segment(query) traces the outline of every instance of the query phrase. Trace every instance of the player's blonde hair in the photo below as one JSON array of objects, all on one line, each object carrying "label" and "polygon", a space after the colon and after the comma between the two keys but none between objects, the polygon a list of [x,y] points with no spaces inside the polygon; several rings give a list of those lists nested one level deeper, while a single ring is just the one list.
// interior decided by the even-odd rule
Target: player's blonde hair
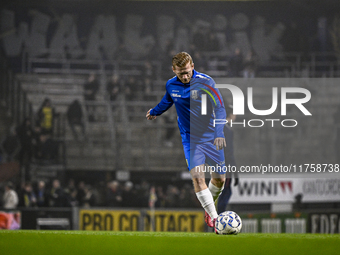
[{"label": "player's blonde hair", "polygon": [[193,61],[191,56],[186,52],[180,52],[173,56],[172,61],[172,65],[174,69],[177,66],[181,68],[185,67],[187,64],[188,63],[193,64]]}]

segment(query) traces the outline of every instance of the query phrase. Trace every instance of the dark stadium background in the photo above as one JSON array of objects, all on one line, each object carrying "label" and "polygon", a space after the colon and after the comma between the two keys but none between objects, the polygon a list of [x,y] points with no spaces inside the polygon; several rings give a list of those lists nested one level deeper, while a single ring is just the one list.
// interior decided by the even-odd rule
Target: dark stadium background
[{"label": "dark stadium background", "polygon": [[[52,229],[127,230],[150,230],[150,187],[156,187],[156,231],[205,231],[202,211],[193,192],[186,166],[174,111],[150,124],[145,118],[146,111],[157,104],[164,94],[165,83],[173,74],[170,68],[172,50],[188,52],[193,55],[196,68],[210,75],[219,83],[237,83],[246,95],[246,87],[254,87],[254,106],[265,110],[271,105],[271,87],[281,84],[307,88],[313,97],[305,106],[312,112],[312,116],[305,116],[295,107],[288,108],[288,116],[282,117],[278,109],[271,117],[277,119],[296,119],[299,124],[293,128],[285,128],[281,126],[256,128],[236,126],[234,130],[235,153],[237,165],[294,165],[303,167],[303,174],[239,175],[240,185],[233,187],[234,196],[227,208],[238,212],[245,221],[244,232],[290,232],[339,233],[340,181],[339,172],[328,173],[331,167],[339,167],[340,123],[339,88],[340,64],[340,8],[338,1],[129,1],[55,0],[51,1],[13,1],[1,4],[0,135],[2,142],[11,130],[17,129],[27,117],[33,126],[38,125],[38,111],[44,99],[49,97],[56,112],[50,146],[32,149],[32,157],[21,160],[19,151],[9,160],[2,150],[0,170],[0,199],[6,183],[12,182],[20,200],[19,205],[15,210],[21,214],[21,229],[47,228]],[[257,53],[255,80],[245,80],[242,73],[232,77],[230,62],[236,47],[240,47],[245,57],[251,48]],[[75,140],[67,120],[67,108],[76,98],[80,101],[84,117],[85,136]],[[44,181],[46,185],[46,203],[39,205],[33,201],[25,201],[30,196],[23,186],[31,185],[36,197],[38,181]],[[84,100],[84,86],[90,73],[95,73],[99,80],[99,88],[94,100]],[[105,86],[113,74],[119,76],[119,95],[111,101]],[[51,199],[52,183],[54,179],[60,180],[62,198],[59,202]],[[218,35],[217,48],[196,39],[194,31],[204,31],[200,38],[206,41],[210,34]],[[318,174],[305,164],[321,164],[326,173]],[[105,19],[113,18],[114,26],[94,27]],[[95,45],[98,39],[105,41],[106,45],[91,51],[89,45]],[[264,119],[247,112],[238,119]],[[232,103],[231,94],[223,91],[224,100]],[[52,156],[43,154],[52,147]],[[166,49],[167,37],[173,44]],[[0,204],[1,211],[12,211],[2,207],[2,198]],[[201,54],[201,61],[195,53]],[[151,63],[151,70],[145,65]]]}]

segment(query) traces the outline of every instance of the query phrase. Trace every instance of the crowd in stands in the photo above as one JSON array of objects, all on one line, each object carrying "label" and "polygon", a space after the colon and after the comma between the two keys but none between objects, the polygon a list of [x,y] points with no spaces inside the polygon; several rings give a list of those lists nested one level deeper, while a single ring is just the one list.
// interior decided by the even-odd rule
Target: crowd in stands
[{"label": "crowd in stands", "polygon": [[120,182],[113,180],[106,183],[100,182],[93,185],[86,184],[83,180],[76,183],[74,179],[69,179],[66,186],[62,186],[59,179],[53,179],[49,184],[43,181],[33,182],[26,182],[16,187],[10,182],[6,183],[2,190],[0,188],[1,200],[0,207],[8,209],[14,209],[20,207],[71,207],[75,206],[82,207],[108,207],[112,208],[123,207],[148,207],[150,199],[150,190],[154,188],[156,196],[155,208],[195,208],[200,206],[190,184],[184,184],[180,186],[169,184],[165,186],[154,186],[145,181],[135,184],[130,181]]},{"label": "crowd in stands", "polygon": [[[174,47],[174,43],[169,39],[164,50],[150,56],[146,56],[143,60],[144,64],[137,66],[124,66],[123,71],[127,72],[131,71],[131,74],[122,74],[118,71],[111,74],[105,77],[106,84],[102,84],[103,78],[100,74],[93,72],[89,74],[88,78],[83,87],[84,91],[83,97],[86,106],[87,120],[90,122],[96,122],[96,107],[94,101],[98,100],[98,95],[100,91],[104,93],[104,98],[113,102],[113,110],[118,109],[118,102],[122,97],[127,102],[145,101],[155,100],[153,93],[160,80],[165,85],[166,81],[173,76],[171,65],[172,56],[176,54]],[[210,33],[209,37],[203,36],[204,40],[199,40],[199,35],[194,36],[193,41],[188,52],[193,56],[196,71],[209,73],[209,70],[223,71],[229,77],[234,77],[255,78],[257,73],[259,64],[258,57],[252,49],[245,54],[237,47],[234,53],[224,57],[225,66],[214,67],[212,63],[214,59],[202,53],[205,52],[218,52],[220,49],[214,33]],[[76,140],[80,137],[75,131],[74,127],[77,125],[81,127],[82,133],[84,136],[84,123],[79,114],[80,110],[75,110],[74,115],[68,112],[68,121]],[[117,52],[116,61],[130,60],[129,53],[124,50]],[[125,45],[121,42],[120,46],[123,50]],[[78,116],[77,121],[75,117],[70,117],[69,115]],[[166,123],[173,122],[172,119]],[[157,80],[157,85],[154,85]],[[129,108],[127,110],[131,112]]]},{"label": "crowd in stands", "polygon": [[[188,52],[188,53],[192,55],[196,70],[200,72],[207,72],[209,75],[209,70],[218,69],[216,70],[226,71],[226,77],[235,77],[254,78],[259,65],[259,59],[254,50],[249,50],[248,52],[244,52],[238,47],[235,48],[233,53],[221,58],[221,56],[217,57],[214,55],[210,56],[203,53],[210,53],[219,52],[223,49],[220,46],[215,34],[210,31],[198,30],[193,36],[192,43]],[[162,78],[167,80],[171,75],[170,70],[172,56],[177,53],[174,49],[173,43],[169,40],[164,55],[161,59],[162,61],[163,74]],[[216,59],[226,61],[226,66],[220,67],[213,66]]]},{"label": "crowd in stands", "polygon": [[143,66],[140,67],[141,75],[137,76],[130,75],[126,77],[119,76],[118,74],[114,74],[109,78],[105,88],[110,101],[114,101],[117,100],[119,95],[124,95],[127,101],[141,101],[145,100],[146,101],[150,99],[150,94],[152,91],[152,85],[151,87],[152,82],[158,78],[155,73],[154,68],[149,60],[146,60]]},{"label": "crowd in stands", "polygon": [[[42,104],[35,117],[30,119],[25,119],[21,125],[17,127],[12,127],[7,135],[3,137],[0,146],[0,161],[11,161],[17,156],[21,162],[33,159],[44,160],[53,160],[58,156],[57,144],[53,139],[53,126],[55,118],[58,116],[53,107],[50,99],[46,98]],[[105,90],[108,99],[114,103],[122,94],[127,101],[146,101],[150,99],[150,95],[152,91],[152,82],[160,78],[166,80],[172,76],[171,63],[172,56],[176,53],[174,49],[174,45],[172,41],[168,40],[165,50],[160,54],[156,54],[157,58],[146,57],[144,65],[140,67],[141,75],[137,76],[131,75],[124,77],[114,74],[109,78],[105,86]],[[257,57],[253,50],[244,55],[239,48],[236,48],[234,53],[226,58],[227,64],[226,70],[229,77],[242,77],[251,78],[255,77],[258,66]],[[219,51],[220,49],[218,42],[214,33],[208,32],[209,36],[202,34],[202,30],[198,30],[193,36],[190,48],[190,53],[193,57],[195,65],[195,69],[202,72],[206,72],[208,68],[208,59],[201,53],[208,51]],[[81,104],[76,98],[69,106],[67,113],[67,119],[73,135],[76,140],[85,136],[85,126]],[[88,121],[95,121],[95,107],[90,103],[95,101],[100,88],[99,75],[94,72],[89,74],[87,82],[84,85],[84,92],[83,97],[86,103],[86,107]],[[120,48],[117,54],[117,61],[129,59],[129,55],[122,42]],[[155,66],[152,65],[152,60],[159,60],[162,68],[162,77],[157,77],[155,70]],[[77,133],[75,126],[81,126],[81,134]]]},{"label": "crowd in stands", "polygon": [[[32,183],[28,182],[22,183],[20,188],[16,190],[18,198],[17,206],[29,207],[34,206],[77,206],[142,207],[148,205],[149,193],[150,188],[148,183],[143,182],[137,185],[128,182],[124,184],[114,181],[94,186],[85,185],[82,181],[75,187],[75,181],[70,181],[66,187],[61,187],[59,180],[54,180],[47,189],[45,182]],[[0,163],[16,160],[22,165],[26,165],[33,161],[46,162],[54,162],[58,160],[59,148],[58,142],[54,138],[54,123],[58,115],[54,108],[50,99],[46,98],[42,103],[37,113],[31,118],[27,118],[18,126],[13,126],[8,133],[0,142]],[[139,67],[140,75],[136,76],[132,75],[121,76],[117,72],[108,78],[104,88],[106,99],[115,102],[123,95],[126,101],[149,101],[152,90],[152,82],[158,79],[166,80],[173,76],[171,68],[171,59],[175,52],[173,42],[169,39],[164,51],[145,58],[143,65]],[[189,52],[193,57],[196,70],[209,73],[210,68],[208,58],[202,53],[206,52],[212,52],[221,50],[215,35],[209,31],[208,36],[199,29],[193,36]],[[170,185],[165,188],[161,186],[155,187],[157,198],[156,207],[173,207],[184,206],[193,207],[198,206],[191,187],[186,186],[180,187]],[[242,77],[251,78],[255,77],[258,66],[257,55],[252,51],[245,54],[237,47],[234,53],[226,58],[227,66],[225,67],[229,77]],[[100,76],[94,72],[89,74],[88,78],[83,87],[83,98],[85,102],[84,108],[89,122],[95,121],[95,107],[90,103],[96,100],[101,87]],[[85,138],[85,123],[82,103],[76,98],[69,106],[66,113],[67,120],[75,140],[81,140]],[[117,61],[129,60],[129,54],[125,49],[125,45],[121,43],[117,52]],[[175,128],[168,128],[164,138],[165,145],[172,148],[172,139]],[[175,114],[165,114],[164,119],[167,124],[176,123]],[[153,63],[156,59],[161,65],[161,77],[157,77],[156,69]],[[76,130],[78,125],[81,131]],[[157,56],[154,60],[153,56]]]},{"label": "crowd in stands", "polygon": [[58,157],[58,142],[53,138],[54,120],[58,115],[55,111],[53,107],[50,99],[46,98],[42,104],[36,115],[36,118],[25,118],[22,123],[17,126],[13,125],[8,132],[2,139],[0,143],[0,163],[15,161],[19,161],[21,165],[25,165],[32,161],[51,162],[56,161]]},{"label": "crowd in stands", "polygon": [[[0,162],[19,161],[22,167],[32,162],[36,162],[49,164],[58,161],[59,155],[59,143],[55,140],[54,127],[55,120],[59,115],[55,110],[50,99],[46,98],[34,116],[24,119],[20,125],[12,127],[8,133],[0,142]],[[123,94],[126,101],[147,101],[152,91],[152,82],[157,79],[151,58],[146,58],[144,64],[140,67],[141,75],[137,76],[131,75],[120,77],[117,73],[109,77],[105,86],[106,98],[114,103]],[[126,188],[111,182],[107,188],[112,191],[112,197],[109,199],[96,191],[95,187],[89,188],[86,184],[80,193],[87,193],[86,203],[84,197],[78,194],[75,198],[75,192],[68,187],[63,194],[67,194],[62,202],[58,200],[53,200],[50,192],[48,205],[57,204],[70,205],[87,205],[128,206],[131,199],[121,199],[127,195]],[[245,57],[237,47],[234,54],[228,58],[228,70],[229,76],[238,77],[254,77],[257,65],[256,56],[251,52]],[[218,50],[218,44],[214,35],[204,36],[196,34],[190,51],[193,56],[195,67],[198,71],[204,72],[208,69],[207,59],[200,53],[207,50],[211,51]],[[88,78],[83,87],[83,98],[85,102],[84,108],[87,114],[87,121],[91,122],[95,121],[95,106],[90,104],[97,99],[101,84],[99,75],[94,72],[89,74]],[[76,99],[67,107],[66,118],[75,140],[85,139],[85,127],[82,102]],[[183,203],[183,194],[190,193],[190,189],[183,189],[179,192],[178,187],[172,186],[163,191],[161,187],[156,187],[158,198],[157,205],[165,207]],[[37,187],[41,185],[36,183],[35,187],[28,183],[24,183],[18,193],[21,198],[26,194],[26,199],[20,199],[19,205],[33,204],[38,207],[41,199]],[[171,59],[175,53],[173,43],[169,40],[164,52],[159,59],[162,64],[162,75],[167,79],[173,75],[171,68]],[[164,138],[164,144],[172,148],[172,138],[175,128],[168,128]],[[164,119],[167,124],[175,123],[174,114],[165,114]],[[144,199],[140,198],[133,201],[134,206],[140,203],[147,204],[145,195]],[[119,196],[114,196],[116,186],[119,186]],[[123,55],[129,53],[122,51],[118,54],[122,54],[121,59],[127,59]],[[56,181],[54,190],[60,190]],[[29,181],[28,172],[24,178]],[[131,192],[136,192],[137,188],[133,187]],[[138,197],[142,193],[137,191]],[[81,131],[76,130],[78,125]]]},{"label": "crowd in stands", "polygon": [[[236,47],[226,55],[225,54],[220,46],[215,34],[212,32],[206,32],[202,33],[202,30],[198,30],[193,36],[192,41],[188,49],[184,49],[192,56],[197,71],[209,73],[210,70],[216,70],[225,71],[223,76],[232,77],[240,77],[251,78],[255,77],[260,65],[260,58],[253,49],[243,52],[240,47]],[[155,49],[150,52],[150,56],[145,56],[140,61],[144,61],[144,65],[140,67],[133,67],[133,71],[139,70],[141,73],[134,82],[135,86],[132,92],[139,91],[148,92],[149,84],[152,81],[157,79],[166,81],[174,75],[171,69],[171,62],[172,58],[176,53],[174,42],[170,39],[168,39],[163,50]],[[128,53],[124,53],[124,58],[120,57],[122,53],[118,51],[114,60],[118,63],[123,63],[122,60],[134,60]],[[160,65],[161,73],[156,72],[157,67],[151,63],[157,61],[158,65]],[[216,60],[223,61],[227,64],[220,66],[215,66]],[[110,90],[110,86],[108,84],[107,89],[116,95],[117,91]],[[124,47],[124,43],[121,43],[121,47]],[[118,74],[113,74],[117,78]],[[128,95],[130,92],[125,91]],[[221,53],[222,51],[223,55],[216,53]],[[129,75],[129,77],[133,77],[133,75]]]}]

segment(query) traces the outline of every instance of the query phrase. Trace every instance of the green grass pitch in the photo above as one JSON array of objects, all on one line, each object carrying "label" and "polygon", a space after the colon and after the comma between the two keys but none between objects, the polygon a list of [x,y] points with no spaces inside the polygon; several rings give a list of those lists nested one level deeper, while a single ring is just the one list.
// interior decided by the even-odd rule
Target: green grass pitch
[{"label": "green grass pitch", "polygon": [[42,254],[51,255],[57,255],[72,254],[77,255],[96,254],[100,255],[109,254],[124,254],[145,255],[157,254],[161,255],[168,254],[180,255],[219,254],[250,254],[254,255],[259,254],[283,255],[322,254],[340,254],[340,235],[312,234],[241,234],[234,236],[223,236],[212,233],[156,232],[114,232],[80,231],[47,231],[30,230],[10,231],[4,230],[0,232],[0,254],[12,255],[38,255]]}]

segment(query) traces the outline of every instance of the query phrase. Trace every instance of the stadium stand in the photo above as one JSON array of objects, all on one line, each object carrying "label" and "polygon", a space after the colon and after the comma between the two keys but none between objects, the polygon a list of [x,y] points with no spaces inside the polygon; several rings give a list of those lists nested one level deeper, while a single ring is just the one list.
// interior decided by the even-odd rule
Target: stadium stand
[{"label": "stadium stand", "polygon": [[[151,98],[147,101],[142,100],[143,91],[138,100],[128,101],[122,93],[115,102],[110,102],[105,95],[104,83],[113,72],[102,69],[97,71],[101,78],[101,89],[95,101],[85,102],[83,98],[83,88],[88,70],[81,66],[82,61],[77,60],[78,68],[71,68],[71,60],[66,60],[68,68],[61,66],[48,74],[48,67],[43,72],[40,66],[37,70],[31,66],[36,62],[43,64],[41,58],[39,61],[31,60],[28,69],[34,73],[18,74],[15,79],[18,84],[17,89],[30,107],[19,106],[20,110],[15,113],[18,119],[27,115],[27,109],[31,109],[34,116],[44,98],[49,97],[60,115],[58,135],[65,145],[66,168],[70,170],[74,169],[103,170],[117,169],[150,170],[175,170],[180,171],[184,169],[182,162],[183,158],[179,141],[174,138],[175,146],[170,148],[161,146],[164,135],[164,128],[174,128],[176,124],[166,124],[162,118],[157,119],[157,125],[151,125],[145,121],[144,116],[146,111],[157,103],[163,95],[165,81],[160,78],[160,73],[156,74],[157,79],[153,82],[150,94]],[[282,155],[290,154],[290,158],[296,155],[296,159],[310,155],[310,151],[305,144],[298,142],[294,138],[295,134],[283,128],[279,135],[271,131],[270,127],[259,130],[252,129],[252,134],[247,134],[247,128],[236,131],[250,144],[262,148],[254,154],[251,146],[247,149],[243,149],[239,156],[241,163],[253,162],[260,156],[269,153],[268,162],[284,162]],[[72,137],[71,131],[66,122],[65,116],[68,105],[76,98],[81,102],[85,114],[86,138],[80,146]],[[273,77],[282,77],[287,76],[294,77],[293,66],[300,70],[305,63],[301,62],[300,55],[286,55],[286,60],[277,60],[267,64],[278,71],[270,70],[264,66],[260,67],[266,72],[260,72],[258,76]],[[321,118],[323,123],[332,121],[331,114],[324,114],[332,109],[337,102],[336,94],[338,90],[338,86],[327,86],[327,101],[317,97],[309,107],[314,116]],[[267,109],[271,104],[271,90],[263,86],[256,86],[253,91],[256,98],[255,106],[259,109]],[[332,131],[319,126],[311,125],[307,122],[299,123],[298,135],[318,134],[320,141],[327,140],[326,134]],[[127,73],[140,76],[142,68],[142,62],[125,61],[121,64],[115,64],[122,78]],[[316,61],[318,54],[310,55],[309,63],[315,76],[319,76],[318,69],[321,65]],[[96,108],[96,122],[90,122],[86,117],[86,108],[89,104]],[[227,62],[223,60],[216,60],[216,56],[207,51],[206,56],[214,60],[218,70],[225,69]],[[220,82],[227,73],[211,70],[206,70]],[[336,75],[335,62],[327,62],[328,75]],[[145,138],[151,135],[156,138],[156,142],[151,143]],[[90,61],[102,68],[106,65],[99,61]],[[299,112],[292,111],[289,115],[292,119],[294,114],[299,118]],[[318,92],[319,82],[311,89]],[[319,142],[315,141],[314,147],[318,146]],[[301,132],[306,127],[308,132]],[[49,59],[45,66],[51,64]],[[221,59],[225,59],[225,55],[221,55]],[[242,147],[242,138],[239,147]],[[88,61],[83,61],[84,66]],[[330,57],[329,61],[335,60]],[[155,66],[159,66],[156,61]],[[270,116],[275,118],[280,116]]]}]

